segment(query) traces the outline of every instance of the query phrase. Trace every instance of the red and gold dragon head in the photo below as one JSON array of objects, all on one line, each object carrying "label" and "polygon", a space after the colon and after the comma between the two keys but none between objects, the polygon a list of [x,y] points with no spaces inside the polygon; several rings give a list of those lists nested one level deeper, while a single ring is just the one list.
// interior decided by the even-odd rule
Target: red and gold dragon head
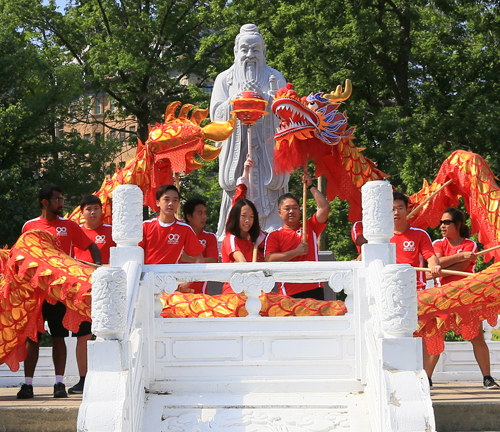
[{"label": "red and gold dragon head", "polygon": [[319,93],[300,98],[291,84],[277,91],[272,107],[273,113],[282,121],[274,137],[276,141],[277,150],[283,145],[293,145],[295,140],[306,141],[311,139],[331,145],[337,145],[341,138],[351,136],[354,129],[349,129],[346,133],[347,123],[347,116],[337,110],[341,102],[349,98],[353,88],[347,79],[345,92],[339,85],[336,91],[329,94]]},{"label": "red and gold dragon head", "polygon": [[309,96],[300,98],[291,84],[277,91],[272,106],[273,113],[280,119],[281,123],[274,136],[276,143],[274,158],[274,168],[277,173],[286,173],[306,165],[308,161],[316,161],[316,177],[323,175],[328,179],[326,193],[329,200],[333,200],[337,197],[350,202],[350,220],[355,221],[361,219],[361,186],[368,181],[380,179],[387,176],[374,167],[374,163],[360,153],[363,149],[358,148],[352,143],[354,128],[348,128],[346,114],[338,111],[340,102],[347,100],[353,91],[350,81],[346,80],[344,91],[341,85],[328,94],[312,92]]},{"label": "red and gold dragon head", "polygon": [[[203,166],[203,161],[210,161],[218,157],[221,149],[206,143],[206,139],[218,142],[224,141],[233,133],[236,123],[235,115],[228,121],[215,121],[201,127],[201,122],[208,116],[208,109],[194,109],[190,117],[187,116],[193,105],[187,103],[181,107],[177,118],[175,112],[181,103],[177,101],[168,105],[165,114],[165,121],[150,128],[147,140],[144,145],[139,139],[136,156],[128,162],[124,168],[116,172],[110,180],[104,182],[100,190],[94,194],[100,198],[103,205],[103,223],[111,223],[111,199],[113,190],[118,186],[124,184],[134,184],[140,187],[144,194],[144,203],[156,211],[156,190],[164,184],[174,184],[174,175],[183,172],[188,173]],[[79,206],[69,215],[69,219],[84,223]],[[199,162],[196,157],[200,158]]]}]

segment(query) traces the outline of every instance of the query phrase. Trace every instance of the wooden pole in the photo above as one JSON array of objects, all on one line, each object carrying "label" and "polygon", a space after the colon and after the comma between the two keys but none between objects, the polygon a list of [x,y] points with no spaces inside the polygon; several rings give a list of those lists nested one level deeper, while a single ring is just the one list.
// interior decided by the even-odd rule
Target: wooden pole
[{"label": "wooden pole", "polygon": [[[177,189],[179,192],[180,194],[180,177],[179,173],[175,173],[175,185]],[[181,209],[180,202],[176,213],[176,217],[178,220],[182,220]]]},{"label": "wooden pole", "polygon": [[444,184],[440,187],[427,198],[420,204],[407,215],[407,220],[409,219],[419,210],[428,202],[438,193],[445,187],[454,181],[455,180],[451,179]]},{"label": "wooden pole", "polygon": [[500,249],[500,245],[494,247],[487,249],[486,249],[477,253],[476,252],[476,256],[480,256],[493,251]]},{"label": "wooden pole", "polygon": [[[307,225],[307,186],[305,182],[303,184],[303,213],[302,217],[303,221],[302,225],[303,224],[302,230],[303,228],[302,239],[303,243],[307,243],[306,237],[307,231],[306,233]],[[304,174],[307,173],[307,162],[304,166]]]},{"label": "wooden pole", "polygon": [[258,248],[258,238],[254,244],[254,246],[252,258],[252,262],[257,262]]},{"label": "wooden pole", "polygon": [[[321,175],[318,179],[318,190],[323,193],[326,197],[326,177]],[[322,251],[326,250],[326,236],[324,231],[322,231],[319,236],[318,242],[319,248],[319,250]]]},{"label": "wooden pole", "polygon": [[[253,126],[249,124],[247,130],[248,152],[249,157],[253,160],[252,141],[251,126]],[[250,201],[254,202],[253,180],[253,167],[250,167],[249,174],[249,185],[250,197]]]},{"label": "wooden pole", "polygon": [[[441,272],[443,275],[447,275],[466,276],[464,277],[470,276],[475,274],[473,273],[464,272],[460,271],[448,270],[442,269]],[[427,268],[418,267],[414,267],[415,271],[431,272],[431,269]]]}]

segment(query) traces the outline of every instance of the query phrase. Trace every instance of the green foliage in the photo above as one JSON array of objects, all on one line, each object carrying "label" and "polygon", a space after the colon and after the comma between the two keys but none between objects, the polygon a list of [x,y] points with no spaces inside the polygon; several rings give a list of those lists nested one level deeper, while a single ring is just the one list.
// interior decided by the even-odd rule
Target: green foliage
[{"label": "green foliage", "polygon": [[0,222],[0,244],[12,246],[19,235],[24,222],[40,214],[37,198],[40,187],[48,183],[57,183],[69,198],[68,205],[79,203],[81,196],[98,189],[104,176],[104,164],[114,157],[118,142],[104,142],[97,146],[73,134],[60,134],[56,129],[57,123],[67,115],[69,106],[82,92],[82,80],[80,67],[67,62],[66,54],[51,42],[44,33],[37,32],[28,26],[23,27],[13,14],[17,6],[10,1],[0,2],[0,196],[2,215]]}]

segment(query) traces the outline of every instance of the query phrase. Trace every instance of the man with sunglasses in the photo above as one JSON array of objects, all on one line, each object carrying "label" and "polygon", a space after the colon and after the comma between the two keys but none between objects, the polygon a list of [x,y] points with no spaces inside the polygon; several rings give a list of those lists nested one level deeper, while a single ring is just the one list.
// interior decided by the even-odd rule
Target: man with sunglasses
[{"label": "man with sunglasses", "polygon": [[[98,247],[85,234],[77,223],[61,217],[65,201],[60,188],[54,185],[46,185],[39,191],[39,202],[42,212],[41,216],[25,223],[22,232],[38,229],[45,230],[55,235],[60,240],[62,251],[73,257],[74,247],[89,251],[94,263],[101,265],[101,255]],[[67,398],[67,393],[63,382],[66,363],[67,350],[64,338],[70,335],[62,323],[67,307],[59,301],[54,306],[45,301],[42,307],[43,319],[48,323],[53,344],[53,359],[56,377],[56,382],[54,386],[54,398]],[[33,378],[39,355],[39,340],[42,333],[38,333],[38,341],[26,339],[27,356],[24,362],[25,381],[17,395],[17,399],[28,399],[33,398]]]},{"label": "man with sunglasses", "polygon": [[[433,278],[441,276],[441,268],[439,260],[434,251],[430,237],[425,230],[417,228],[411,227],[407,221],[408,209],[408,197],[402,193],[396,192],[393,195],[394,229],[394,235],[389,242],[396,244],[396,262],[399,264],[410,264],[414,267],[423,267],[426,259]],[[423,272],[417,272],[417,289],[424,289],[426,285],[426,279]]]}]

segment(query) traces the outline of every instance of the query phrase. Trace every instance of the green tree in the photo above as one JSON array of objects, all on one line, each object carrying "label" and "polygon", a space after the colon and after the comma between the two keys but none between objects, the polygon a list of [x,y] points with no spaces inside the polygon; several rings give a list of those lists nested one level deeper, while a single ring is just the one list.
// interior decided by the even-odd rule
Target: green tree
[{"label": "green tree", "polygon": [[82,92],[81,68],[68,61],[64,52],[52,44],[46,35],[20,26],[10,13],[7,2],[0,2],[0,206],[2,213],[0,220],[0,244],[12,245],[19,235],[23,224],[26,220],[39,215],[37,196],[41,186],[48,183],[57,183],[69,199],[69,204],[76,204],[82,196],[99,187],[104,176],[104,164],[112,159],[117,143],[107,142],[99,148],[76,135],[59,133],[58,123],[67,116],[69,106]]},{"label": "green tree", "polygon": [[[216,59],[214,55],[219,47],[205,45],[204,56],[197,56],[198,48],[203,37],[212,31],[211,23],[215,21],[218,13],[225,6],[222,1],[204,2],[193,0],[188,2],[172,0],[167,2],[158,0],[109,2],[98,0],[83,0],[67,8],[65,15],[56,11],[53,4],[45,6],[38,2],[4,0],[10,4],[10,12],[18,16],[23,25],[45,33],[58,47],[66,52],[71,62],[80,67],[88,90],[94,94],[103,92],[113,98],[121,116],[134,115],[138,123],[138,137],[144,142],[147,137],[149,125],[161,120],[167,104],[178,99],[185,103],[198,99],[208,100],[208,94],[187,90],[186,80],[193,77],[198,87],[210,87],[206,82],[208,76],[207,71]],[[108,117],[104,121],[117,114],[107,113]]]},{"label": "green tree", "polygon": [[[224,21],[232,23],[219,43],[229,45],[240,24],[251,21],[258,25],[266,41],[268,63],[282,72],[301,95],[321,91],[329,92],[349,78],[353,84],[353,95],[344,105],[351,125],[356,127],[356,145],[366,148],[365,154],[377,163],[381,170],[391,175],[390,182],[403,192],[412,193],[421,188],[423,177],[432,181],[442,161],[454,150],[463,149],[481,154],[490,164],[494,172],[500,172],[500,159],[496,150],[500,125],[495,119],[500,110],[498,69],[500,59],[498,2],[490,0],[467,1],[351,0],[330,1],[314,0],[308,2],[271,0],[259,3],[250,0],[242,2],[232,2],[225,12]],[[344,239],[348,237],[348,225],[340,232],[329,230],[327,242],[339,257],[344,255]],[[342,211],[334,204],[332,226],[342,226],[345,222]],[[232,57],[228,49],[225,57],[220,57],[227,67]]]}]

